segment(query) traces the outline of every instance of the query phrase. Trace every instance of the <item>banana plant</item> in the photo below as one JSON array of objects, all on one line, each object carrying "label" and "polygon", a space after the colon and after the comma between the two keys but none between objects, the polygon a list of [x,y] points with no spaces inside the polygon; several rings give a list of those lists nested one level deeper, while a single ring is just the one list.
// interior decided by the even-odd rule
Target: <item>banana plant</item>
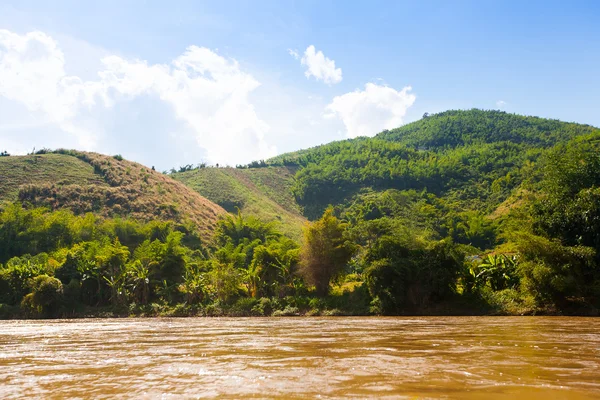
[{"label": "banana plant", "polygon": [[518,264],[518,260],[517,256],[509,256],[502,254],[487,255],[480,264],[471,268],[470,273],[475,279],[477,285],[482,286],[489,284],[492,290],[496,291],[514,287],[518,284],[519,280],[516,272]]}]

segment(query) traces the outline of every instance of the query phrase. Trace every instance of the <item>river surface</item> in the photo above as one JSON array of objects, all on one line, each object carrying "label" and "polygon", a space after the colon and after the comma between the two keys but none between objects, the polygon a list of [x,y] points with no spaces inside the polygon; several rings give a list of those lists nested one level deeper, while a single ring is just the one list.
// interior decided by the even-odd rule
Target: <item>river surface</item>
[{"label": "river surface", "polygon": [[0,322],[0,398],[239,398],[454,398],[467,399],[522,398],[565,399],[600,398],[600,318],[524,317],[320,318],[217,318],[7,321]]}]

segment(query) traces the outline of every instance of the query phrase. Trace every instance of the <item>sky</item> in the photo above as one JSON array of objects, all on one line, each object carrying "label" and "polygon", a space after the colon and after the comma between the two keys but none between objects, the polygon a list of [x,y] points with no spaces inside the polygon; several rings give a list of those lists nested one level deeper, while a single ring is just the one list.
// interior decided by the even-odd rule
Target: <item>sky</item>
[{"label": "sky", "polygon": [[17,155],[43,148],[70,148],[120,155],[161,170],[203,162],[232,166],[345,138],[367,136],[420,119],[425,112],[432,113],[453,109],[499,109],[509,112],[600,125],[600,1],[351,1],[284,1],[104,1],[100,2],[0,0],[0,149]]}]

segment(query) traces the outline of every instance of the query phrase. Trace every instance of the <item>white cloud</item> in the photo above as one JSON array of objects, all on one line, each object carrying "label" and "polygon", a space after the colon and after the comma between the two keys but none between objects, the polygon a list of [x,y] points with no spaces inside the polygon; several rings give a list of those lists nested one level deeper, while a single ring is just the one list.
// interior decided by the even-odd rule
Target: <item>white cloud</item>
[{"label": "white cloud", "polygon": [[364,90],[357,90],[340,96],[336,96],[330,104],[326,106],[325,118],[339,118],[345,124],[347,137],[372,136],[384,129],[390,129],[400,126],[407,111],[414,103],[416,96],[409,92],[413,89],[408,86],[399,91],[387,86],[382,86],[372,83],[367,83]]},{"label": "white cloud", "polygon": [[308,68],[307,69],[304,75],[309,79],[311,75],[317,80],[321,80],[325,83],[330,84],[335,84],[342,81],[342,72],[341,68],[335,68],[335,61],[325,57],[322,51],[316,52],[315,46],[310,45],[305,51],[300,63]]},{"label": "white cloud", "polygon": [[[194,138],[200,148],[206,151],[205,157],[212,162],[231,163],[245,162],[274,155],[276,149],[265,141],[265,135],[270,128],[256,113],[248,95],[261,85],[253,76],[243,71],[235,60],[225,58],[207,48],[192,46],[169,64],[150,64],[140,60],[129,60],[113,55],[104,57],[96,79],[88,80],[65,73],[66,57],[55,39],[41,32],[32,32],[22,35],[0,29],[0,96],[25,106],[35,117],[47,124],[57,126],[67,135],[54,141],[62,146],[74,146],[88,150],[102,150],[101,142],[110,134],[108,124],[101,116],[109,109],[117,110],[116,104],[140,98],[156,98],[166,105],[161,111],[165,114],[172,113],[184,127],[179,130]],[[169,141],[168,131],[160,140]],[[153,143],[159,152],[162,143]]]},{"label": "white cloud", "polygon": [[502,100],[498,100],[496,103],[497,108],[499,109],[503,109],[505,108],[507,104],[506,102]]},{"label": "white cloud", "polygon": [[294,59],[298,60],[300,57],[298,51],[294,49],[288,49],[288,54],[292,56]]}]

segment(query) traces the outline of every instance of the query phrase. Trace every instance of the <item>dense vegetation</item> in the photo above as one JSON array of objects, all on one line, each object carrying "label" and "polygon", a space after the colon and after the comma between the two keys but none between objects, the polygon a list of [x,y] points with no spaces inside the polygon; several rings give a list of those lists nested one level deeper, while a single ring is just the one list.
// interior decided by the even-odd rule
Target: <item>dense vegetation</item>
[{"label": "dense vegetation", "polygon": [[[220,218],[211,241],[204,238],[201,225],[189,219],[157,221],[91,211],[96,214],[34,207],[48,203],[6,204],[0,216],[0,313],[6,316],[65,316],[113,314],[169,315],[426,314],[513,314],[564,313],[597,315],[600,307],[600,130],[587,126],[490,111],[471,110],[440,113],[380,135],[333,143],[237,168],[185,168],[171,175],[232,212]],[[300,235],[297,227],[303,220],[300,213],[309,219]]]}]

